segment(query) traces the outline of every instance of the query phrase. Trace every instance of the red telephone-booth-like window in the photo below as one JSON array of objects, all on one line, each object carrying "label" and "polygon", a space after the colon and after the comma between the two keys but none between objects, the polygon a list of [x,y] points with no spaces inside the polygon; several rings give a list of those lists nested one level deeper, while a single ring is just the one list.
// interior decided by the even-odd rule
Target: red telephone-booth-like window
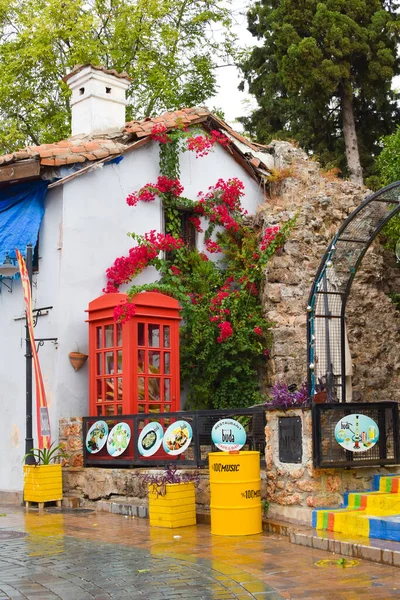
[{"label": "red telephone-booth-like window", "polygon": [[90,384],[90,416],[109,416],[123,414],[146,413],[162,413],[180,410],[179,347],[179,306],[177,301],[160,293],[146,292],[136,295],[133,299],[136,309],[136,315],[123,325],[115,323],[113,316],[113,310],[119,303],[128,297],[124,294],[107,294],[96,299],[89,304],[89,362]]}]

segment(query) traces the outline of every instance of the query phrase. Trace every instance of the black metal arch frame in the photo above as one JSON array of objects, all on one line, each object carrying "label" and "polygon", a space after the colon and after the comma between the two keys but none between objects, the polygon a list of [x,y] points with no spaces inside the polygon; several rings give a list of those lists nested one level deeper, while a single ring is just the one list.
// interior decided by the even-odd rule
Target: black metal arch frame
[{"label": "black metal arch frame", "polygon": [[314,395],[319,378],[323,381],[328,391],[328,401],[346,401],[346,307],[353,280],[367,250],[375,238],[388,221],[400,211],[400,182],[396,182],[367,197],[345,221],[329,245],[321,261],[312,286],[307,307],[308,384],[310,395]]}]

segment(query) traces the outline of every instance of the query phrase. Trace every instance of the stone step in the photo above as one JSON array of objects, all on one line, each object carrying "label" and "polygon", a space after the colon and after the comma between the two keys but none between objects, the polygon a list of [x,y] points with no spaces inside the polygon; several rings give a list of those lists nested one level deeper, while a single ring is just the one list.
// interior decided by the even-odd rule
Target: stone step
[{"label": "stone step", "polygon": [[96,510],[100,512],[109,512],[114,514],[118,514],[131,517],[148,518],[148,507],[144,505],[139,505],[133,502],[120,501],[108,500],[101,500],[96,503]]}]

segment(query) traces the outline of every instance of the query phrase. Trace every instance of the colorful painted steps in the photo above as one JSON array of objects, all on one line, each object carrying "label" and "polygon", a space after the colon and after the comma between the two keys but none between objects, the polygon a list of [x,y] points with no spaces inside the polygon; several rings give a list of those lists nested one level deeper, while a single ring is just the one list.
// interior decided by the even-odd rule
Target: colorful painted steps
[{"label": "colorful painted steps", "polygon": [[382,539],[400,542],[400,475],[382,476],[378,475],[374,477],[373,490],[369,492],[349,492],[345,494],[343,506],[337,509],[321,509],[313,511],[312,520],[313,527],[318,530],[344,533],[349,536],[358,536],[376,539]]}]

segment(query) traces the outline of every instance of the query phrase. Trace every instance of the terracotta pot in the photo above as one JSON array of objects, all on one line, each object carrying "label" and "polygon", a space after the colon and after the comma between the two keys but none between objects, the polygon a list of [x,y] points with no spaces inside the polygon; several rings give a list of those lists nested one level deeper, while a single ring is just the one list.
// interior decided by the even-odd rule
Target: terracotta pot
[{"label": "terracotta pot", "polygon": [[322,391],[314,394],[313,398],[313,402],[316,403],[326,403],[327,401],[327,391]]},{"label": "terracotta pot", "polygon": [[85,363],[88,357],[88,355],[78,352],[73,352],[69,353],[69,359],[71,364],[75,371],[78,371]]}]

